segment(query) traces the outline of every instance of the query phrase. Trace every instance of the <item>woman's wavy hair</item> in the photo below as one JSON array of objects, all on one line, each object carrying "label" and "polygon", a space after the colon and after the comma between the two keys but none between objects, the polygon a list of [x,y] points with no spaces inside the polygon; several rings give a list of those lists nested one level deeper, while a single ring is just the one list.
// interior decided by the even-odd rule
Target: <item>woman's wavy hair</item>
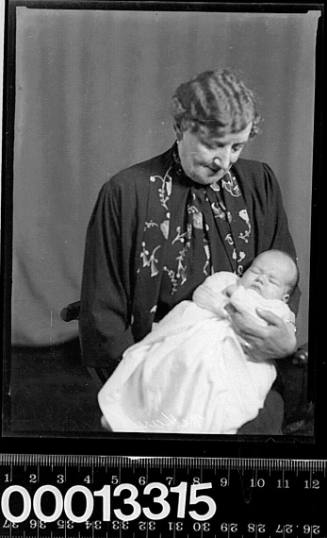
[{"label": "woman's wavy hair", "polygon": [[195,133],[202,127],[208,129],[210,133],[220,134],[231,133],[236,133],[244,129],[252,121],[252,126],[250,137],[254,137],[258,132],[261,118],[257,110],[254,94],[236,74],[229,69],[218,69],[203,72],[178,87],[172,98],[172,113],[175,124],[175,129],[182,132],[188,129]]}]

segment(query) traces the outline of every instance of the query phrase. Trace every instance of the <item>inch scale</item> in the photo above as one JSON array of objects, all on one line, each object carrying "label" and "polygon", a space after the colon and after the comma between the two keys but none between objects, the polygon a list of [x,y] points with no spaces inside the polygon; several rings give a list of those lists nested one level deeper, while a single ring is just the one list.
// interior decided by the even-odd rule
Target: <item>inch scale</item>
[{"label": "inch scale", "polygon": [[21,538],[66,538],[181,537],[265,537],[278,538],[327,537],[327,501],[326,472],[327,460],[308,460],[243,458],[141,457],[78,455],[29,455],[1,454],[0,459],[1,509],[0,518],[0,537]]}]

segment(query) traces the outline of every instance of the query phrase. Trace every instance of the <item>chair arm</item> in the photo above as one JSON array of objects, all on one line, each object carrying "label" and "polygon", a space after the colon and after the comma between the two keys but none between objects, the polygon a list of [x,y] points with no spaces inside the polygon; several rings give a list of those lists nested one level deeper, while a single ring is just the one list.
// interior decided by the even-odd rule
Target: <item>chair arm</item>
[{"label": "chair arm", "polygon": [[306,344],[297,349],[293,355],[291,360],[293,365],[303,367],[307,365],[308,361],[308,345]]}]

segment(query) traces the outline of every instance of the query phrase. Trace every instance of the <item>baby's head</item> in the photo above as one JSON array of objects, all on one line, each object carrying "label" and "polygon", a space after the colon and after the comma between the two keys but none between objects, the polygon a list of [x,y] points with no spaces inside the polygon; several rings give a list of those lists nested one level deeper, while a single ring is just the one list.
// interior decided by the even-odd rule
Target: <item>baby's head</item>
[{"label": "baby's head", "polygon": [[268,250],[257,256],[241,278],[240,283],[245,289],[253,289],[266,299],[279,299],[287,302],[298,281],[299,275],[297,265],[290,255],[279,250]]}]

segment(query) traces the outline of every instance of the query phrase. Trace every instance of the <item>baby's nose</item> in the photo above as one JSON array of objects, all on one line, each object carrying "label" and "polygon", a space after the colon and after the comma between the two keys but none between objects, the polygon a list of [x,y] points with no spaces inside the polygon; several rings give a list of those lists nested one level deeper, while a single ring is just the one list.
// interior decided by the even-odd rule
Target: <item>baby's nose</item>
[{"label": "baby's nose", "polygon": [[256,281],[262,283],[264,282],[264,275],[260,274],[256,276]]}]

